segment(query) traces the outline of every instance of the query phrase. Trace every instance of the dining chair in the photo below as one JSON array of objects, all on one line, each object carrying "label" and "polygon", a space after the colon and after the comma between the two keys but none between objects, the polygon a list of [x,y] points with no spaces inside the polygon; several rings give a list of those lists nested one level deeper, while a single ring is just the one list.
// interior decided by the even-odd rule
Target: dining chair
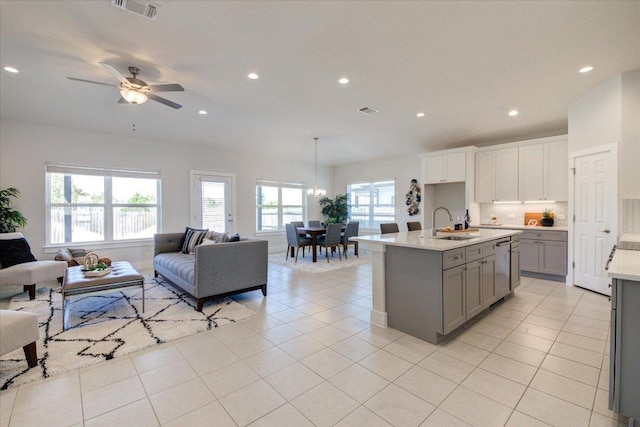
[{"label": "dining chair", "polygon": [[341,240],[342,224],[338,223],[327,224],[326,232],[325,235],[320,237],[319,244],[321,247],[321,252],[323,247],[325,248],[326,258],[329,263],[329,248],[333,249],[337,249],[341,261],[341,255],[340,251],[341,247]]},{"label": "dining chair", "polygon": [[297,227],[292,223],[285,225],[288,245],[287,249],[286,260],[288,260],[291,248],[295,248],[295,263],[297,263],[297,259],[299,250],[302,246],[303,252],[303,259],[305,254],[305,247],[311,246],[312,240],[305,237],[301,237],[297,231]]},{"label": "dining chair", "polygon": [[397,224],[398,223],[382,223],[381,225],[380,223],[381,234],[394,233],[395,233],[399,232],[399,228]]},{"label": "dining chair", "polygon": [[309,223],[309,227],[321,227],[321,221],[317,220],[310,220]]},{"label": "dining chair", "polygon": [[422,230],[421,223],[417,221],[413,221],[415,222],[407,222],[407,225],[408,231],[417,231]]},{"label": "dining chair", "polygon": [[359,257],[358,252],[358,241],[354,241],[349,239],[352,237],[358,236],[359,228],[359,221],[352,221],[347,224],[345,231],[341,237],[341,243],[343,246],[343,252],[346,260],[347,256],[348,245],[353,244],[356,257]]}]

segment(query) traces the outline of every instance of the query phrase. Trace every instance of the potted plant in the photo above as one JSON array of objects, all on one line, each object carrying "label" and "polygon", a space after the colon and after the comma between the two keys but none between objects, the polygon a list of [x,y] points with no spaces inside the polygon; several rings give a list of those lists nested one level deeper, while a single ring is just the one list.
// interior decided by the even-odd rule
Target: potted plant
[{"label": "potted plant", "polygon": [[319,200],[321,206],[325,224],[334,223],[346,223],[348,216],[348,194],[343,194],[341,195],[336,195],[334,199],[328,197],[324,197]]},{"label": "potted plant", "polygon": [[545,209],[542,214],[541,225],[544,226],[553,226],[554,222],[553,216],[553,212],[549,209]]},{"label": "potted plant", "polygon": [[12,203],[11,197],[17,198],[20,193],[18,189],[14,188],[9,188],[0,190],[0,233],[4,233],[15,232],[17,228],[26,226],[27,220],[19,211],[15,210],[11,207]]}]

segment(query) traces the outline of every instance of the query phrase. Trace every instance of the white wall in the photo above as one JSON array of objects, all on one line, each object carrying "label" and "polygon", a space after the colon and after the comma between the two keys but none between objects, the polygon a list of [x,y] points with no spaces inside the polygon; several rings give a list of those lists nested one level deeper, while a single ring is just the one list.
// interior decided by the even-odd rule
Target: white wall
[{"label": "white wall", "polygon": [[408,214],[405,195],[409,191],[411,180],[416,178],[421,185],[421,166],[420,159],[417,155],[412,155],[340,166],[335,167],[334,174],[334,192],[339,193],[345,193],[349,184],[367,182],[374,182],[395,179],[395,218],[401,230],[407,231],[406,222],[411,221],[421,221],[424,204],[424,198],[419,207],[419,214],[412,216]]},{"label": "white wall", "polygon": [[[257,157],[248,152],[235,151],[200,145],[179,144],[146,140],[134,137],[120,137],[98,133],[3,120],[0,124],[0,188],[15,187],[21,191],[21,196],[17,201],[16,206],[28,220],[27,227],[23,230],[37,259],[51,259],[54,255],[44,252],[45,234],[45,162],[160,170],[162,175],[162,230],[167,232],[183,230],[189,223],[189,170],[231,173],[236,174],[236,212],[235,231],[245,236],[253,236],[255,232],[256,216],[255,203],[255,179],[264,179],[313,184],[314,176],[313,156],[309,156],[309,163],[279,160],[275,152],[273,158]],[[151,267],[152,249],[150,244],[136,247],[100,249],[98,255],[127,260]],[[318,184],[329,189],[333,187],[332,178],[333,168],[320,166],[318,172]],[[270,250],[286,249],[286,239],[283,233],[259,237],[270,240]],[[308,218],[322,217],[316,199],[308,199]]]},{"label": "white wall", "polygon": [[607,144],[618,143],[622,137],[620,128],[621,120],[621,76],[619,75],[602,83],[570,105],[568,111],[568,153]]},{"label": "white wall", "polygon": [[621,136],[622,142],[620,149],[620,195],[621,199],[640,199],[640,94],[640,69],[622,74],[622,124]]}]

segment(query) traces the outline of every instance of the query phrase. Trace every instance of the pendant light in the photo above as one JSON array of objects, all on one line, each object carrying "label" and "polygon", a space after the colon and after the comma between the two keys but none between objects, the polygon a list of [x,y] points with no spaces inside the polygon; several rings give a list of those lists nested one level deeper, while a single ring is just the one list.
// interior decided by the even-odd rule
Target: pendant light
[{"label": "pendant light", "polygon": [[317,146],[319,137],[314,137],[315,145],[315,178],[314,187],[307,190],[307,195],[311,197],[320,198],[326,196],[326,190],[324,189],[318,188],[317,184],[318,166],[317,155],[318,149],[317,151],[318,146]]}]

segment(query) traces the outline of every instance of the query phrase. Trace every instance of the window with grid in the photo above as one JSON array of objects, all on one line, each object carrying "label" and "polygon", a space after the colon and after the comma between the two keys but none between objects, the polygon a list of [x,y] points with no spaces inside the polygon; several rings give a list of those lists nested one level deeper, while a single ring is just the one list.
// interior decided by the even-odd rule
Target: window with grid
[{"label": "window with grid", "polygon": [[159,232],[161,207],[160,200],[161,179],[158,171],[131,170],[54,164],[46,164],[46,203],[47,211],[46,222],[47,234],[46,241],[47,245],[84,242],[111,242],[142,239],[151,239],[155,233]]},{"label": "window with grid", "polygon": [[350,184],[347,188],[350,204],[350,220],[360,222],[360,228],[369,229],[379,229],[380,223],[395,222],[395,180],[364,183]]},{"label": "window with grid", "polygon": [[304,221],[306,217],[306,188],[305,184],[287,183],[258,180],[256,186],[256,206],[257,212],[256,216],[257,220],[256,231],[279,231],[285,229],[285,225],[293,221]]}]

